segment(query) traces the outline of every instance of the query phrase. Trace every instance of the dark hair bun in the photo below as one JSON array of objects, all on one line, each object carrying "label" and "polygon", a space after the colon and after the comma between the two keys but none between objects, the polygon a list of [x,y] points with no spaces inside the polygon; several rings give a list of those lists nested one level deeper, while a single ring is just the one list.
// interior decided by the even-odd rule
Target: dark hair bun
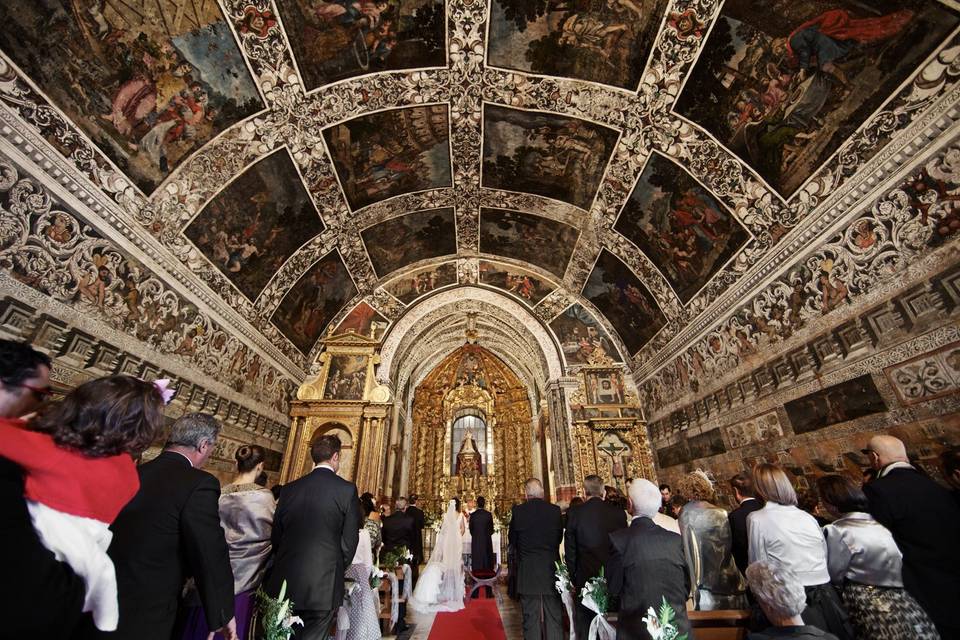
[{"label": "dark hair bun", "polygon": [[235,458],[237,461],[238,470],[242,473],[248,472],[255,468],[260,463],[265,461],[266,453],[263,447],[256,445],[243,445],[235,452]]},{"label": "dark hair bun", "polygon": [[244,445],[239,447],[235,455],[235,458],[238,463],[244,462],[253,456],[254,454],[252,447],[248,445]]}]

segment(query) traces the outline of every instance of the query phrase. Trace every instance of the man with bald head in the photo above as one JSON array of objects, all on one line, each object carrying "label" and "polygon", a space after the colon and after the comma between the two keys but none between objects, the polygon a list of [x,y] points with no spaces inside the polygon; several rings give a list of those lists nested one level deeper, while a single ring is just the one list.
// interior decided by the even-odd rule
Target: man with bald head
[{"label": "man with bald head", "polygon": [[911,465],[903,442],[891,435],[878,435],[871,438],[864,452],[870,459],[872,467],[877,470],[877,478],[864,486],[864,492],[868,497],[870,510],[875,519],[890,530],[903,556],[903,578],[905,588],[917,599],[933,620],[943,640],[960,639],[960,620],[955,610],[960,598],[960,508],[947,490]]},{"label": "man with bald head", "polygon": [[559,548],[562,536],[561,513],[560,508],[545,501],[542,483],[537,478],[530,478],[524,485],[526,501],[513,507],[508,535],[510,544],[516,552],[518,560],[517,567],[510,566],[510,572],[517,571],[517,590],[521,603],[524,640],[561,640],[563,636],[562,623],[562,607],[559,595],[555,588],[554,565],[559,559]]}]

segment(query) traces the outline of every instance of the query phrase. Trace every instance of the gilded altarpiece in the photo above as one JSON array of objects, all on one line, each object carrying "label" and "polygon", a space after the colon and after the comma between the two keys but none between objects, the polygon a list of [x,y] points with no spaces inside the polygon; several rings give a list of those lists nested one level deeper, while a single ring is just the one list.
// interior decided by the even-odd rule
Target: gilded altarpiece
[{"label": "gilded altarpiece", "polygon": [[579,384],[570,396],[576,477],[577,484],[581,486],[585,475],[597,474],[608,484],[625,491],[627,483],[632,478],[643,477],[655,482],[657,478],[652,454],[646,432],[646,426],[636,394],[626,387],[622,368],[603,365],[583,367],[576,375]]},{"label": "gilded altarpiece", "polygon": [[387,451],[392,398],[388,388],[376,382],[375,368],[379,361],[379,341],[351,331],[336,335],[329,333],[322,341],[322,351],[318,358],[320,373],[309,378],[298,388],[296,400],[291,403],[292,425],[281,474],[281,483],[289,482],[309,472],[314,465],[310,457],[310,447],[315,438],[326,433],[337,434],[342,443],[340,475],[356,483],[360,491],[383,492],[386,484],[384,459]]},{"label": "gilded altarpiece", "polygon": [[[448,356],[417,386],[413,403],[413,434],[410,485],[407,492],[419,494],[429,509],[438,511],[446,500],[456,496],[466,500],[482,494],[501,513],[521,497],[523,481],[532,474],[532,416],[528,391],[516,375],[498,358],[481,347],[468,344]],[[452,424],[464,411],[482,417],[486,425],[484,437],[476,448],[482,459],[482,474],[458,473]]]}]

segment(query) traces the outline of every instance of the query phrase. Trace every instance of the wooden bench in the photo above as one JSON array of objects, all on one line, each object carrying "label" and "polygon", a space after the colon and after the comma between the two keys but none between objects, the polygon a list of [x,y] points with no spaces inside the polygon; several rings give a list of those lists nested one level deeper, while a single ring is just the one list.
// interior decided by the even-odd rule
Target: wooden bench
[{"label": "wooden bench", "polygon": [[[748,610],[716,610],[714,611],[687,611],[687,615],[692,627],[692,640],[742,640],[746,638],[748,632],[747,627],[752,613]],[[605,617],[611,625],[616,627],[618,617],[616,613],[611,613]]]}]

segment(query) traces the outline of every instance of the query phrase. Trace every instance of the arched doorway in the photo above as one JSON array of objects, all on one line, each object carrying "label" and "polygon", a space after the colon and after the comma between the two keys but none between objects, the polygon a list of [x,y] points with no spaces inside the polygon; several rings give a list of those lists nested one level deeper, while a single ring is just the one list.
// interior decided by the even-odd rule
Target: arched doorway
[{"label": "arched doorway", "polygon": [[[316,439],[323,435],[337,435],[341,442],[340,467],[338,475],[345,478],[353,478],[354,446],[353,437],[350,431],[345,425],[335,422],[327,422],[318,427],[311,436],[310,441],[311,448]],[[304,475],[312,470],[314,464],[308,453],[300,475]]]}]

